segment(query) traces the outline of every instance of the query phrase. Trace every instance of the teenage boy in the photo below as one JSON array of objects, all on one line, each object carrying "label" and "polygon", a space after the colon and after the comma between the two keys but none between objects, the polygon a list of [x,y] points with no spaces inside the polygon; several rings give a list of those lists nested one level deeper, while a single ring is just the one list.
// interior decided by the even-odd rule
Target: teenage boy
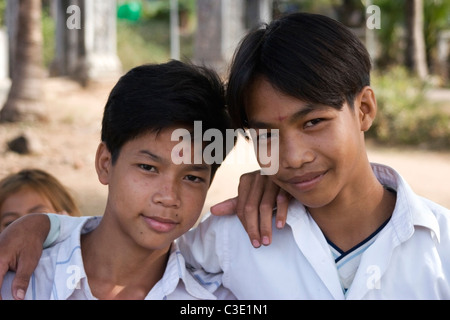
[{"label": "teenage boy", "polygon": [[[105,107],[102,123],[101,141],[96,152],[95,165],[99,181],[108,187],[108,196],[103,216],[81,221],[67,239],[44,251],[27,290],[19,292],[19,298],[32,299],[178,299],[234,299],[233,295],[220,285],[220,275],[191,274],[185,267],[185,262],[174,240],[193,227],[200,215],[209,186],[220,163],[193,162],[195,152],[202,152],[207,144],[200,145],[202,150],[194,149],[199,142],[191,139],[189,132],[193,133],[195,121],[201,121],[203,131],[210,129],[219,130],[224,136],[231,123],[225,108],[224,88],[217,74],[206,68],[198,67],[177,61],[172,61],[159,65],[145,65],[134,68],[121,77],[111,92]],[[3,282],[1,295],[5,299],[11,299],[11,280],[14,275],[11,271]],[[180,130],[186,134],[181,142],[173,136]],[[227,154],[225,142],[217,152]],[[181,155],[185,161],[178,165],[174,159]],[[174,154],[172,150],[177,150],[186,154]],[[191,157],[187,157],[186,151],[192,151]]]},{"label": "teenage boy", "polygon": [[[398,173],[390,167],[368,162],[363,133],[371,127],[377,108],[374,91],[370,86],[370,60],[367,51],[355,35],[340,23],[322,15],[295,13],[281,18],[248,34],[241,43],[232,61],[227,91],[230,114],[239,126],[258,130],[256,139],[279,144],[279,171],[269,178],[291,195],[285,228],[272,228],[272,245],[254,249],[237,216],[211,216],[176,241],[189,264],[211,273],[223,272],[223,284],[240,299],[450,299],[450,210],[416,195]],[[24,249],[15,243],[16,249],[4,255],[12,267],[16,267],[14,253],[23,257]],[[26,261],[23,268],[28,270],[34,261]],[[62,222],[59,236],[65,233]],[[58,217],[61,221],[76,218]]]},{"label": "teenage boy", "polygon": [[[188,260],[209,272],[224,271],[223,282],[238,298],[309,299],[450,299],[450,210],[416,195],[401,176],[393,168],[368,162],[363,133],[369,129],[376,115],[377,107],[374,90],[370,87],[370,58],[364,46],[354,34],[343,25],[327,17],[305,13],[297,13],[286,16],[248,34],[241,43],[233,58],[227,88],[227,98],[230,114],[238,126],[260,130],[256,137],[279,145],[279,171],[269,178],[293,197],[287,212],[287,228],[272,230],[272,244],[252,251],[246,234],[240,231],[242,227],[235,217],[215,217],[200,225],[196,233],[187,233],[179,243]],[[267,131],[278,129],[278,135],[269,135]],[[220,256],[217,260],[212,260],[214,250]]]}]

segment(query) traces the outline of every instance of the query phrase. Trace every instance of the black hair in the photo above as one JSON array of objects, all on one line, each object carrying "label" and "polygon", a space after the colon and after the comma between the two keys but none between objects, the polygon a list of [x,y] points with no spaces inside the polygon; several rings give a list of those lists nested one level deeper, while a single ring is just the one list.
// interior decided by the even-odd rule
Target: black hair
[{"label": "black hair", "polygon": [[370,84],[370,76],[371,62],[370,57],[365,47],[353,32],[340,22],[323,15],[307,13],[292,13],[252,30],[243,38],[234,54],[230,69],[227,87],[227,100],[230,114],[235,126],[242,128],[248,127],[247,117],[245,112],[246,100],[253,82],[258,77],[263,76],[279,91],[306,102],[328,105],[340,110],[346,100],[353,107],[354,96],[365,86]]},{"label": "black hair", "polygon": [[[145,133],[156,132],[173,125],[183,125],[194,126],[194,121],[202,121],[202,134],[207,130],[212,128],[220,130],[225,138],[226,129],[232,128],[230,117],[226,109],[224,85],[217,73],[211,69],[174,60],[165,63],[157,64],[145,64],[132,69],[122,76],[111,91],[105,106],[102,123],[101,138],[111,153],[113,164],[117,161],[121,148],[125,143]],[[214,162],[211,166],[211,179],[221,164]],[[222,155],[226,156],[229,151],[224,140]]]}]

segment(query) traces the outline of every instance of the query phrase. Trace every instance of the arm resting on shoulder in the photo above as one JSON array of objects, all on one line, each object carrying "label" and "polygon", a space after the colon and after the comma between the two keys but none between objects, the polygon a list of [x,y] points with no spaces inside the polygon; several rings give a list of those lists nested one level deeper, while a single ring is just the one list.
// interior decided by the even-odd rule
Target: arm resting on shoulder
[{"label": "arm resting on shoulder", "polygon": [[0,234],[0,288],[2,285],[4,277],[8,270],[16,272],[12,285],[12,294],[15,299],[23,299],[31,276],[39,261],[42,251],[44,242],[48,234],[50,227],[50,221],[46,214],[28,214],[18,219],[6,228]]},{"label": "arm resting on shoulder", "polygon": [[218,216],[236,214],[247,232],[253,246],[257,248],[263,245],[270,245],[272,238],[272,219],[274,211],[276,212],[276,227],[280,229],[284,227],[287,217],[288,205],[291,195],[279,187],[266,175],[262,175],[259,169],[258,170],[241,175],[238,188],[238,196],[219,203],[211,207],[211,213]]},{"label": "arm resting on shoulder", "polygon": [[90,217],[76,217],[58,214],[47,214],[38,213],[26,215],[18,219],[0,233],[0,288],[2,285],[4,277],[9,270],[16,272],[12,285],[12,294],[15,299],[23,299],[29,283],[32,274],[38,263],[42,253],[42,250],[66,239],[79,224],[84,222]]}]

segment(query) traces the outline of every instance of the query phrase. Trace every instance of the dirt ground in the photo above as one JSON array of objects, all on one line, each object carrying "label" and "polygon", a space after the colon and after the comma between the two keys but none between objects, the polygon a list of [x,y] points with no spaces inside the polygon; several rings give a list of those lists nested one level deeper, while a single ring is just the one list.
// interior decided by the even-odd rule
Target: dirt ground
[{"label": "dirt ground", "polygon": [[[100,139],[101,117],[108,94],[117,79],[106,82],[97,83],[85,88],[72,81],[62,78],[50,78],[45,80],[45,89],[44,98],[50,117],[49,123],[43,124],[0,124],[0,177],[26,167],[34,167],[43,169],[52,173],[66,186],[70,189],[77,200],[84,215],[102,215],[108,188],[98,182],[93,162],[96,149]],[[370,161],[390,165],[399,171],[417,193],[450,208],[450,151],[429,151],[406,148],[384,148],[371,144],[367,144]],[[220,168],[212,185],[203,211],[208,211],[210,206],[222,200],[236,195],[239,176],[244,172],[255,170],[258,168],[251,146],[242,140]],[[6,142],[26,131],[38,139],[38,151],[31,155],[20,155],[7,150]],[[1,106],[4,99],[0,96]]]}]

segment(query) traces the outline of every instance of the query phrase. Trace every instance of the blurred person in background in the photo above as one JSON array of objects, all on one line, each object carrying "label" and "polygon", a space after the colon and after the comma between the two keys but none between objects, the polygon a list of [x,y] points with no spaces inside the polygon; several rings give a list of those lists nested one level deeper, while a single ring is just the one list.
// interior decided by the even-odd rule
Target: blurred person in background
[{"label": "blurred person in background", "polygon": [[40,169],[24,169],[18,172],[10,174],[0,181],[0,232],[17,219],[30,213],[57,213],[75,216],[81,216],[80,211],[74,199],[68,190],[63,186],[61,182],[49,173]]}]

